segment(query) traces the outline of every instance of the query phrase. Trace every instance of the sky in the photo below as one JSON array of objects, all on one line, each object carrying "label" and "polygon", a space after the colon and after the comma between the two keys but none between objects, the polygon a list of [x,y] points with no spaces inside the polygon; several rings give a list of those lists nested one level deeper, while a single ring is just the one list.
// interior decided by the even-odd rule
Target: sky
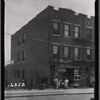
[{"label": "sky", "polygon": [[70,8],[76,12],[77,13],[82,13],[90,16],[94,16],[95,14],[95,0],[5,0],[5,61],[7,61],[11,60],[11,35],[15,33],[17,31],[23,26],[26,24],[40,12],[44,9],[49,5],[54,6],[55,9],[56,7],[56,9],[60,7],[63,8]]}]

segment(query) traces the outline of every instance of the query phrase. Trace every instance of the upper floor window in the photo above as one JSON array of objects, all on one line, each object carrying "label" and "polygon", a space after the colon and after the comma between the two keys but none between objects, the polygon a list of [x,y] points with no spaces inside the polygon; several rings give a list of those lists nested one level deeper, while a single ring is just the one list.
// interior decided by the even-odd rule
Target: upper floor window
[{"label": "upper floor window", "polygon": [[22,41],[23,44],[25,44],[25,34],[23,34]]},{"label": "upper floor window", "polygon": [[18,78],[16,77],[17,75],[17,71],[15,69],[15,78]]},{"label": "upper floor window", "polygon": [[20,62],[20,52],[18,52],[18,62]]},{"label": "upper floor window", "polygon": [[18,70],[18,77],[17,77],[19,80],[20,76],[20,70]]},{"label": "upper floor window", "polygon": [[66,37],[70,36],[70,25],[65,24],[64,27],[64,36],[68,36]]},{"label": "upper floor window", "polygon": [[86,52],[87,56],[87,60],[91,60],[91,49],[87,49]]},{"label": "upper floor window", "polygon": [[18,46],[20,46],[20,37],[18,37]]},{"label": "upper floor window", "polygon": [[74,29],[74,37],[78,38],[79,37],[80,27],[79,26],[75,26]]},{"label": "upper floor window", "polygon": [[6,71],[6,77],[8,77],[8,71]]},{"label": "upper floor window", "polygon": [[64,47],[64,57],[69,58],[70,54],[69,47]]},{"label": "upper floor window", "polygon": [[53,22],[53,34],[59,34],[59,22]]},{"label": "upper floor window", "polygon": [[58,47],[60,46],[56,45],[53,45],[53,55],[56,56],[58,55]]},{"label": "upper floor window", "polygon": [[91,34],[92,30],[93,29],[87,28],[86,29],[87,38],[90,39],[92,38]]},{"label": "upper floor window", "polygon": [[80,48],[74,48],[74,58],[76,59],[80,59]]},{"label": "upper floor window", "polygon": [[25,51],[22,51],[22,61],[25,61]]},{"label": "upper floor window", "polygon": [[22,73],[22,79],[26,78],[25,77],[25,70],[23,68]]}]

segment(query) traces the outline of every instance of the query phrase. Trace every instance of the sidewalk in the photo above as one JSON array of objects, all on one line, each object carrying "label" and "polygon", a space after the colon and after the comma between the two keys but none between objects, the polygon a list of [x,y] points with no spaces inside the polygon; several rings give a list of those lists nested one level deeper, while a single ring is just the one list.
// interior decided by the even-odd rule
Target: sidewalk
[{"label": "sidewalk", "polygon": [[75,88],[73,89],[58,89],[60,90],[54,89],[50,89],[38,90],[34,89],[30,91],[31,90],[5,90],[5,97],[7,98],[14,97],[18,97],[33,96],[41,96],[56,95],[72,95],[87,94],[93,94],[94,93],[94,89],[92,88],[85,88],[79,89]]}]

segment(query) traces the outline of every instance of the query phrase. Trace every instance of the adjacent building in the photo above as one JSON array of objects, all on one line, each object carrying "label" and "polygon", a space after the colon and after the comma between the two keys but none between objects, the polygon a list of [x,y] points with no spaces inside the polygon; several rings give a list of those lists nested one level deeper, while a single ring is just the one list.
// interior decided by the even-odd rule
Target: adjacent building
[{"label": "adjacent building", "polygon": [[63,80],[67,77],[69,80],[69,86],[75,86],[86,87],[91,85],[91,84],[94,80],[95,60],[95,48],[94,44],[95,44],[94,18],[93,16],[89,18],[84,14],[79,13],[78,15],[74,10],[64,8],[60,8],[56,11],[53,6],[49,6],[46,8],[19,30],[14,34],[11,37],[11,59],[15,62],[11,65],[6,66],[6,73],[5,77],[6,81],[6,84],[9,83],[17,81],[24,80],[28,84],[26,85],[31,84],[35,89],[37,85],[37,84],[42,82],[46,84],[46,87],[52,87],[54,84],[53,80],[55,76],[56,77]]}]

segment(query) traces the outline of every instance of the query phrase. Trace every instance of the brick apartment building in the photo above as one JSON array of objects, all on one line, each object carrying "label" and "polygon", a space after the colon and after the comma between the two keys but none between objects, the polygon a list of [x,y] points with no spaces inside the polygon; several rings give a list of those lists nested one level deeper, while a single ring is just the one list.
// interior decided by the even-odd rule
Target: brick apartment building
[{"label": "brick apartment building", "polygon": [[41,80],[44,81],[47,87],[52,87],[54,83],[53,80],[55,76],[63,80],[67,77],[69,80],[69,85],[72,86],[78,85],[82,87],[90,86],[92,80],[93,82],[94,78],[95,60],[95,48],[94,43],[95,45],[94,17],[92,17],[88,18],[87,15],[81,13],[77,14],[72,10],[64,8],[60,8],[56,11],[53,6],[49,6],[41,12],[24,26],[14,34],[11,37],[11,60],[14,60],[14,64],[6,66],[6,71],[5,69],[6,74],[5,78],[6,80],[6,84],[18,80],[24,80],[28,83],[26,84],[30,84],[35,88],[37,87],[36,86]]}]

